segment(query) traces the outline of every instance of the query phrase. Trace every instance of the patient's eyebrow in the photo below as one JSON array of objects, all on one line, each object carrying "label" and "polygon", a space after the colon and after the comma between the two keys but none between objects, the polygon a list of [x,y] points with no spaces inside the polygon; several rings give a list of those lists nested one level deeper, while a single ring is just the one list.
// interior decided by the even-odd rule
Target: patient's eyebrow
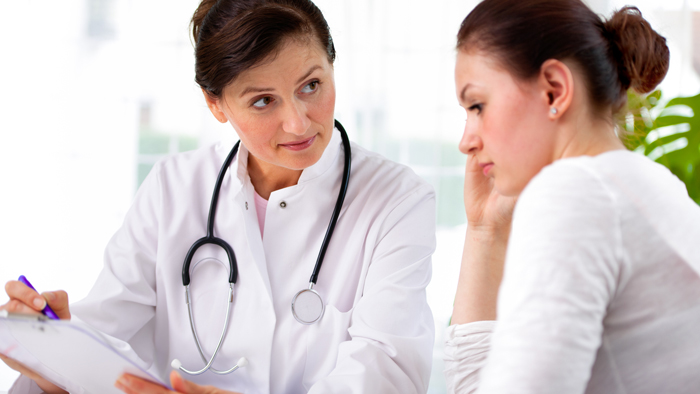
[{"label": "patient's eyebrow", "polygon": [[473,86],[471,83],[468,83],[462,90],[460,94],[460,98],[463,103],[465,100],[465,94],[468,89]]}]

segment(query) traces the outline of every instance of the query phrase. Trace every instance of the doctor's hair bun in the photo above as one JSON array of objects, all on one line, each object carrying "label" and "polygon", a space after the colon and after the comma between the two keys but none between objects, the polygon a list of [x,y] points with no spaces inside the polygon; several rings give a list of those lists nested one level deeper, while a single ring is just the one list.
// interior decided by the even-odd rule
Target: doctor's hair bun
[{"label": "doctor's hair bun", "polygon": [[600,115],[610,117],[625,105],[627,98],[627,90],[631,88],[643,93],[649,92],[661,82],[667,72],[669,63],[669,52],[664,38],[655,32],[636,7],[624,7],[606,21],[590,9],[580,0],[484,0],[476,6],[464,20],[457,36],[457,49],[463,51],[476,51],[492,58],[515,77],[525,81],[536,78],[539,74],[543,63],[551,59],[576,63],[575,71],[584,79],[591,107]]},{"label": "doctor's hair bun", "polygon": [[328,25],[323,15],[316,5],[311,0],[202,0],[191,19],[192,36],[195,47],[195,80],[212,98],[221,97],[224,88],[235,80],[244,71],[258,65],[275,54],[289,38],[299,39],[320,45],[328,57],[329,62],[333,63],[335,59],[335,49]]},{"label": "doctor's hair bun", "polygon": [[611,43],[611,52],[618,69],[620,79],[623,89],[631,88],[640,93],[649,93],[663,80],[668,70],[670,53],[664,37],[660,36],[642,16],[641,12],[635,7],[626,6],[614,13],[612,17],[604,23],[604,31]]}]

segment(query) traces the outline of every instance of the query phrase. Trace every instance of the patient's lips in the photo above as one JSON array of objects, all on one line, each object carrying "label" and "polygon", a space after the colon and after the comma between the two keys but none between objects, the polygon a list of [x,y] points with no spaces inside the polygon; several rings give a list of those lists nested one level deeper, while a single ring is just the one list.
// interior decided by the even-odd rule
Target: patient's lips
[{"label": "patient's lips", "polygon": [[491,162],[488,163],[480,163],[479,165],[482,169],[483,172],[486,177],[494,164]]}]

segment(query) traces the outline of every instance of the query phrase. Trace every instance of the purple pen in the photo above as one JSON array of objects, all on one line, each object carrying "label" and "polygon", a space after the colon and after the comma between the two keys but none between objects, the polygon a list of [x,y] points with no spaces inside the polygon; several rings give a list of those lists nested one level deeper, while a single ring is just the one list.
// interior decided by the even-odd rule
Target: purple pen
[{"label": "purple pen", "polygon": [[[59,318],[55,313],[50,307],[49,307],[48,302],[45,307],[41,312],[45,315],[51,319],[58,320],[59,320]],[[38,292],[27,279],[24,275],[21,275],[18,280],[33,290]]]}]

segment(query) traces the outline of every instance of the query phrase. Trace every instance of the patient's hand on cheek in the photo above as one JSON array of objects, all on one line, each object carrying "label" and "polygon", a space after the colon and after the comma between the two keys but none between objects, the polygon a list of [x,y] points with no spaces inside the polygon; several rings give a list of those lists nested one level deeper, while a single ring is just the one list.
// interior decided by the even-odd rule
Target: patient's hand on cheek
[{"label": "patient's hand on cheek", "polygon": [[517,198],[502,196],[494,187],[494,179],[485,175],[474,155],[469,154],[465,171],[464,202],[468,223],[459,278],[451,324],[463,324],[477,321],[496,320],[497,297],[502,277],[513,212]]},{"label": "patient's hand on cheek", "polygon": [[483,174],[483,170],[479,165],[475,155],[470,154],[467,159],[467,163],[465,172],[464,199],[465,209],[469,226],[475,230],[487,230],[506,234],[509,233],[512,216],[517,197],[507,197],[500,194],[494,187],[494,179]]}]

